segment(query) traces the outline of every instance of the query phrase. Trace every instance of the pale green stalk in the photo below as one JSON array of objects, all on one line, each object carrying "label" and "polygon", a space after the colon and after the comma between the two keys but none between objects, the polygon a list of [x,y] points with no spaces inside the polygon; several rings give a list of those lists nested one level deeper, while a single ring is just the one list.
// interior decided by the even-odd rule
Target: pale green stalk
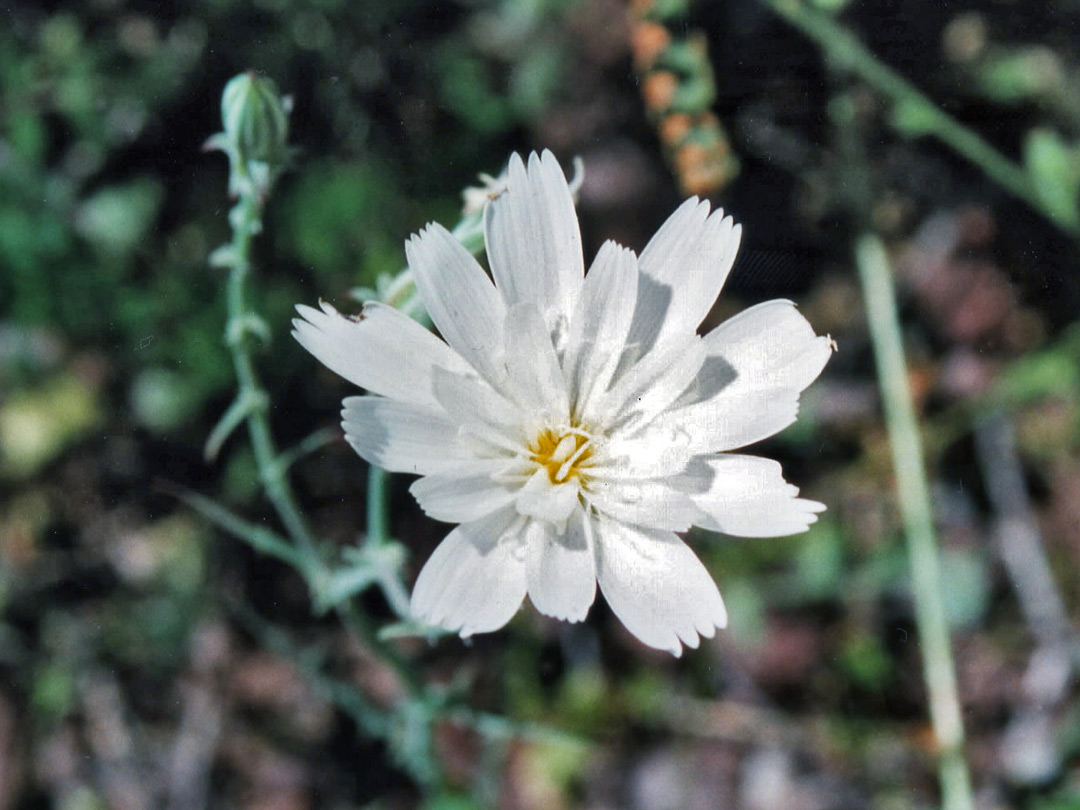
[{"label": "pale green stalk", "polygon": [[238,403],[248,403],[245,418],[259,476],[269,499],[300,554],[306,578],[315,583],[323,572],[323,563],[319,556],[313,534],[300,513],[287,480],[286,465],[282,461],[271,433],[267,415],[269,397],[257,375],[252,356],[252,339],[259,329],[253,325],[262,323],[250,310],[247,301],[247,281],[251,268],[250,257],[253,238],[261,229],[262,199],[252,187],[241,193],[241,198],[230,214],[234,234],[226,257],[230,271],[227,290],[227,308],[226,341],[231,355],[238,384]]},{"label": "pale green stalk", "polygon": [[[288,480],[288,468],[303,449],[318,446],[321,436],[312,437],[293,453],[279,453],[268,420],[269,397],[257,374],[253,353],[258,340],[269,340],[269,328],[250,308],[247,289],[254,236],[261,232],[264,204],[287,155],[284,105],[270,84],[260,84],[253,73],[235,78],[225,90],[225,132],[211,139],[209,146],[225,150],[231,162],[230,189],[239,200],[230,212],[231,242],[212,256],[211,263],[228,269],[226,343],[232,358],[238,386],[237,398],[210,434],[205,453],[212,459],[235,428],[246,424],[261,485],[285,529],[287,539],[238,517],[209,499],[187,495],[188,502],[208,518],[256,548],[294,566],[307,582],[316,611],[334,608],[345,626],[363,639],[374,655],[394,671],[406,693],[391,712],[369,704],[360,692],[350,687],[335,688],[330,696],[371,733],[386,738],[404,766],[425,788],[441,789],[443,780],[433,747],[431,727],[439,708],[415,669],[406,662],[390,644],[380,639],[372,619],[354,606],[352,596],[378,581],[398,611],[404,589],[399,580],[399,558],[387,542],[385,489],[373,492],[371,517],[376,536],[366,560],[355,561],[351,568],[332,569],[322,557],[315,537],[300,510]],[[267,142],[259,136],[280,138],[275,163],[261,164],[247,155]]]},{"label": "pale green stalk", "polygon": [[971,810],[974,806],[970,777],[964,753],[964,732],[948,627],[942,595],[941,565],[920,432],[909,386],[896,298],[887,253],[879,237],[866,233],[856,242],[855,255],[863,288],[867,318],[872,339],[897,483],[899,505],[911,564],[912,589],[933,727],[939,748],[939,766],[943,810]]}]

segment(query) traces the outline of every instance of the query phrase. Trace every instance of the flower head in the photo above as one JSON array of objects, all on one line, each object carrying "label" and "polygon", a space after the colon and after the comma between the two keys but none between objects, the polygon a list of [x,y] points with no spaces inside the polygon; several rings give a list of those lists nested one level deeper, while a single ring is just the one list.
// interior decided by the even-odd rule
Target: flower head
[{"label": "flower head", "polygon": [[799,498],[775,461],[729,452],[775,434],[795,420],[800,392],[818,376],[832,352],[830,338],[817,336],[791,302],[777,300],[752,307],[701,337],[695,331],[712,306],[735,259],[741,231],[728,217],[693,198],[679,207],[639,255],[610,241],[603,245],[585,274],[578,222],[566,178],[551,153],[510,158],[504,189],[484,210],[485,243],[492,278],[444,228],[433,223],[405,243],[409,265],[440,339],[392,307],[369,303],[357,319],[301,305],[294,336],[329,368],[372,393],[344,400],[343,423],[347,440],[365,460],[392,471],[419,474],[410,490],[429,517],[458,525],[437,548],[418,576],[411,602],[416,619],[466,635],[497,630],[510,620],[527,594],[541,614],[580,622],[594,601],[597,584],[615,614],[642,643],[678,654],[726,624],[725,606],[709,573],[678,534],[694,526],[745,537],[780,536],[804,531],[824,505]]}]

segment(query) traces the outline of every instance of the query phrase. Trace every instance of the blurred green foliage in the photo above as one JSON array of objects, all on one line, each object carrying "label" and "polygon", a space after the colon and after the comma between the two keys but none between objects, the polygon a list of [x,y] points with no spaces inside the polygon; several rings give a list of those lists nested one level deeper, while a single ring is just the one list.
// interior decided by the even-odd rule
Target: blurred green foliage
[{"label": "blurred green foliage", "polygon": [[[204,261],[225,232],[224,161],[198,151],[214,130],[215,99],[225,79],[246,67],[257,68],[299,95],[294,137],[303,171],[284,185],[272,209],[257,272],[268,280],[260,307],[275,328],[273,372],[281,379],[299,362],[283,330],[295,302],[375,282],[376,275],[402,266],[402,237],[433,215],[455,220],[460,188],[479,170],[497,171],[506,150],[492,141],[540,114],[559,85],[565,47],[549,24],[573,4],[559,1],[517,0],[454,10],[421,0],[356,4],[327,0],[299,3],[206,0],[150,15],[135,9],[64,5],[54,12],[19,8],[0,30],[0,316],[19,325],[46,327],[71,345],[108,354],[113,374],[126,381],[124,404],[138,424],[158,433],[193,429],[206,399],[222,392],[231,380],[221,338],[223,278]],[[413,54],[432,49],[433,60],[415,60]]]}]

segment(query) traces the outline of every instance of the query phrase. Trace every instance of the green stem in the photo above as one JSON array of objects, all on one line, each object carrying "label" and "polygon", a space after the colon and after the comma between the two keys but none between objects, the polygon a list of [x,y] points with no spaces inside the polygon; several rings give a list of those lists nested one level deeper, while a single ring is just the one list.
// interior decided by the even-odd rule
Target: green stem
[{"label": "green stem", "polygon": [[175,494],[208,520],[246,543],[259,552],[276,558],[303,572],[304,560],[298,551],[283,538],[272,531],[244,520],[207,497],[191,492],[179,492]]},{"label": "green stem", "polygon": [[[250,270],[250,255],[253,237],[261,229],[261,204],[255,194],[243,194],[231,215],[234,232],[229,254],[231,270],[227,288],[228,311],[226,338],[232,357],[239,388],[238,400],[264,403],[261,407],[251,408],[245,418],[260,477],[267,494],[295,547],[295,555],[287,555],[278,547],[276,556],[294,563],[304,576],[319,603],[318,593],[327,572],[313,536],[297,506],[287,479],[285,459],[279,454],[271,433],[265,405],[269,399],[258,378],[251,353],[250,324],[254,321],[246,302],[246,283]],[[410,705],[422,707],[427,699],[426,689],[416,670],[407,664],[390,644],[381,640],[371,619],[350,603],[338,606],[339,617],[348,629],[359,636],[374,653],[391,667],[409,694],[399,713],[407,712]],[[386,537],[385,472],[372,467],[374,486],[369,488],[369,532],[381,541]],[[423,748],[412,764],[416,778],[430,784],[440,784],[442,779],[436,759],[428,748]],[[357,704],[349,710],[367,729],[375,728],[373,716]],[[343,692],[330,695],[340,704],[343,699],[356,700],[357,696]]]},{"label": "green stem", "polygon": [[897,482],[899,505],[908,545],[916,619],[923,653],[924,677],[928,687],[931,718],[939,747],[943,810],[970,810],[974,807],[969,773],[964,754],[964,732],[948,627],[942,595],[941,567],[920,432],[909,386],[897,305],[887,253],[879,237],[866,233],[856,241],[855,254],[863,289]]},{"label": "green stem", "polygon": [[388,538],[388,532],[387,473],[383,468],[371,464],[368,470],[367,493],[367,542],[378,545]]},{"label": "green stem", "polygon": [[960,155],[977,166],[998,184],[1042,214],[1064,231],[1074,236],[1080,234],[1080,223],[1063,219],[1043,203],[1029,173],[1020,165],[1008,159],[973,131],[942,111],[937,105],[909,82],[883,63],[854,36],[837,23],[831,15],[816,9],[801,0],[759,0],[813,41],[839,66],[854,73],[891,101],[899,111],[917,119],[917,131],[936,137]]},{"label": "green stem", "polygon": [[228,279],[226,341],[231,354],[239,389],[238,399],[262,404],[250,409],[245,418],[260,478],[269,499],[304,561],[303,571],[310,584],[316,586],[323,567],[313,535],[300,513],[287,481],[285,467],[279,461],[279,454],[271,433],[267,416],[269,398],[256,373],[251,351],[250,324],[253,320],[247,304],[246,288],[251,265],[250,256],[254,236],[261,228],[262,203],[254,191],[243,194],[229,216],[234,230],[230,250],[230,274]]}]

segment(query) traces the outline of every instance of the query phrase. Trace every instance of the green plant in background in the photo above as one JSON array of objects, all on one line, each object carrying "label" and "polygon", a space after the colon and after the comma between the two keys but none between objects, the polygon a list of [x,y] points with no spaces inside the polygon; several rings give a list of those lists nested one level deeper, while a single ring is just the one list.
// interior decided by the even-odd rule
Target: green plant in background
[{"label": "green plant in background", "polygon": [[[215,238],[208,169],[172,170],[194,146],[184,113],[185,92],[202,80],[214,32],[248,25],[252,33],[241,58],[281,72],[299,58],[317,59],[317,73],[334,72],[331,80],[316,83],[314,103],[330,117],[337,151],[350,165],[316,158],[295,186],[283,190],[273,235],[275,252],[302,272],[280,274],[259,303],[276,317],[290,309],[308,272],[370,285],[400,254],[395,225],[411,214],[408,199],[439,193],[437,182],[406,189],[392,162],[372,158],[393,136],[372,125],[369,107],[382,91],[395,49],[435,47],[421,24],[412,28],[401,21],[416,12],[417,3],[344,3],[246,4],[205,0],[159,16],[125,6],[112,15],[91,8],[12,14],[0,31],[0,292],[8,318],[24,327],[45,326],[74,344],[107,351],[118,378],[129,380],[128,405],[133,421],[159,435],[177,436],[194,424],[201,407],[229,384],[227,355],[219,344],[211,297],[223,292],[201,260],[207,241]],[[454,16],[454,35],[438,37],[450,60],[473,61],[494,77],[508,64],[516,77],[512,88],[492,85],[490,103],[503,106],[506,129],[536,117],[556,85],[559,42],[533,36],[565,8],[561,3],[507,4]],[[472,157],[484,150],[484,140],[470,137],[441,142],[441,159],[467,148]],[[430,81],[432,101],[443,95],[454,76],[436,71]],[[147,159],[145,144],[172,154],[172,160]],[[382,44],[389,29],[398,39]]]},{"label": "green plant in background", "polygon": [[[131,70],[117,70],[116,63],[139,46],[138,32],[128,31],[126,37],[88,36],[80,19],[62,12],[47,19],[32,39],[16,26],[5,26],[0,35],[0,96],[2,100],[5,159],[0,162],[0,262],[0,295],[12,302],[11,315],[24,323],[55,324],[74,337],[85,338],[108,329],[107,316],[117,311],[108,299],[132,273],[140,246],[155,221],[164,198],[161,179],[142,172],[100,187],[92,183],[112,151],[124,149],[143,132],[152,113],[146,98],[162,104],[175,94],[194,65],[201,46],[197,32],[183,28],[161,43],[150,33],[152,48],[137,54]],[[63,135],[57,144],[51,123],[59,119]],[[134,296],[144,306],[149,296]]]},{"label": "green plant in background", "polygon": [[1024,164],[1018,164],[1002,154],[976,132],[957,121],[909,82],[879,60],[853,35],[839,24],[831,12],[803,0],[760,0],[817,43],[835,66],[850,71],[876,90],[891,103],[891,122],[898,131],[909,137],[933,136],[982,170],[988,177],[1044,215],[1059,228],[1074,237],[1080,235],[1080,209],[1075,201],[1080,186],[1080,171],[1077,167],[1078,149],[1063,145],[1059,139],[1034,132],[1026,143]]},{"label": "green plant in background", "polygon": [[[943,809],[970,810],[975,804],[965,750],[965,732],[950,639],[950,623],[958,625],[982,614],[986,607],[985,570],[976,556],[956,552],[943,556],[938,544],[926,468],[923,438],[910,388],[894,280],[886,247],[866,222],[865,212],[873,196],[854,105],[849,95],[840,94],[829,107],[847,167],[842,180],[849,208],[861,229],[853,245],[871,335],[897,487],[898,504],[908,548],[912,595],[921,644],[930,715],[936,738]],[[837,22],[834,15],[843,4],[794,0],[762,0],[821,47],[835,77],[851,75],[867,83],[891,104],[891,124],[907,137],[934,136],[1070,235],[1080,235],[1080,151],[1052,130],[1033,128],[1025,138],[1022,164],[1014,163],[990,146],[980,135],[959,123],[882,62]],[[1030,67],[1030,62],[999,61],[982,72],[987,85],[1004,92],[1004,87]],[[1004,374],[994,397],[999,400],[1029,361]],[[945,577],[949,577],[951,602],[944,602]],[[1044,354],[1059,358],[1059,350]]]},{"label": "green plant in background", "polygon": [[943,809],[948,810],[972,810],[974,803],[964,748],[964,730],[943,595],[942,563],[938,547],[921,438],[910,391],[897,305],[887,253],[879,237],[865,233],[855,245],[856,261],[863,287],[896,476],[899,501],[910,558],[913,597],[923,650],[924,677],[929,691],[930,713],[938,743]]}]

